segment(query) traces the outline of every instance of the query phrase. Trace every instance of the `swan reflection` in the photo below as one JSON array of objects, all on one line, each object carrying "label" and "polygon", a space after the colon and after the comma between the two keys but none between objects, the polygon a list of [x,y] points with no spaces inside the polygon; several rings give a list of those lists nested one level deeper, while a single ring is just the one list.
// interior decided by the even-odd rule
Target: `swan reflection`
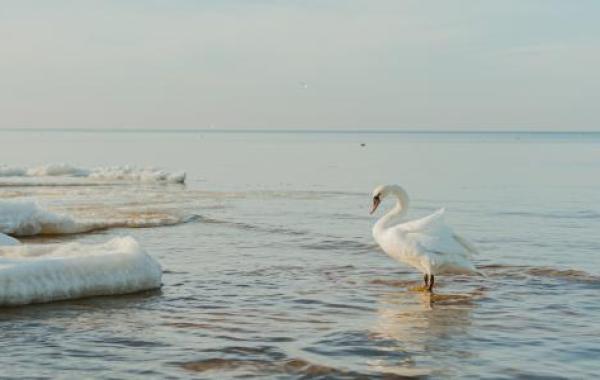
[{"label": "swan reflection", "polygon": [[456,344],[466,340],[472,321],[472,312],[478,293],[438,295],[426,292],[397,291],[380,296],[378,304],[377,319],[372,329],[374,339],[389,340],[394,341],[394,346],[389,348],[408,354],[408,359],[397,362],[381,360],[373,361],[370,365],[373,370],[384,373],[392,373],[404,376],[424,376],[438,370],[448,370],[447,366],[443,365],[444,359],[454,360],[459,356],[464,358],[473,355],[463,350],[449,349]]}]

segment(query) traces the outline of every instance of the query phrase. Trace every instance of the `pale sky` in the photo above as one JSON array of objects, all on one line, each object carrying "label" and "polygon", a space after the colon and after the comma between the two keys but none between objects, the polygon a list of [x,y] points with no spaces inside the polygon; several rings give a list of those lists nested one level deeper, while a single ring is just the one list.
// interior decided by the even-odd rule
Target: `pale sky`
[{"label": "pale sky", "polygon": [[0,128],[93,128],[352,129],[471,130],[600,130],[600,1],[530,0],[467,1],[339,0],[254,1],[250,0],[144,0],[0,1]]}]

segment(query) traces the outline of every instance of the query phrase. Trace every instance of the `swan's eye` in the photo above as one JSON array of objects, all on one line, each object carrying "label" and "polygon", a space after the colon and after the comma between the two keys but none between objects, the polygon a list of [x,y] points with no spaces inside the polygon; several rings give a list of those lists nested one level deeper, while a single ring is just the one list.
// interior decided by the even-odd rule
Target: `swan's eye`
[{"label": "swan's eye", "polygon": [[378,194],[373,198],[376,199],[378,202],[380,199],[380,194]]}]

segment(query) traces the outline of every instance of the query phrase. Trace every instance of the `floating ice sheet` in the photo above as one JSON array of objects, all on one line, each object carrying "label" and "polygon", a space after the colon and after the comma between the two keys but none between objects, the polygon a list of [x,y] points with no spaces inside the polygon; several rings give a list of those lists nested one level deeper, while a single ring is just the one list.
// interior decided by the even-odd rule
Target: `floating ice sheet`
[{"label": "floating ice sheet", "polygon": [[66,177],[87,178],[96,180],[115,181],[145,182],[156,183],[185,183],[186,173],[182,171],[172,172],[157,168],[140,168],[128,165],[121,166],[101,167],[90,169],[82,168],[67,164],[62,163],[60,164],[49,164],[37,167],[26,168],[24,167],[13,167],[4,165],[0,165],[0,177]]},{"label": "floating ice sheet", "polygon": [[105,243],[92,245],[76,243],[53,245],[20,245],[9,247],[0,246],[0,306],[18,305],[103,295],[127,294],[161,287],[162,272],[159,263],[145,252],[133,237],[122,237],[113,239]]}]

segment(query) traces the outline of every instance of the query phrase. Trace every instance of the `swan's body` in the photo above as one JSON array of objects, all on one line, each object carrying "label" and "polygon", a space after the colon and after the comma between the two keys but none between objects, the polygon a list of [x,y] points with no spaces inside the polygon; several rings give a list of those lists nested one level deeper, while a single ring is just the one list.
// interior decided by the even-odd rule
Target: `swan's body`
[{"label": "swan's body", "polygon": [[434,275],[443,274],[478,274],[477,270],[469,258],[477,251],[468,241],[454,233],[452,229],[444,222],[444,209],[439,210],[428,216],[416,220],[402,221],[408,209],[409,199],[407,193],[400,186],[394,185],[376,187],[373,193],[373,213],[383,198],[389,195],[394,196],[397,200],[395,207],[380,219],[373,227],[373,235],[375,240],[388,255],[396,260],[412,266],[424,274],[427,287],[432,290]]}]

